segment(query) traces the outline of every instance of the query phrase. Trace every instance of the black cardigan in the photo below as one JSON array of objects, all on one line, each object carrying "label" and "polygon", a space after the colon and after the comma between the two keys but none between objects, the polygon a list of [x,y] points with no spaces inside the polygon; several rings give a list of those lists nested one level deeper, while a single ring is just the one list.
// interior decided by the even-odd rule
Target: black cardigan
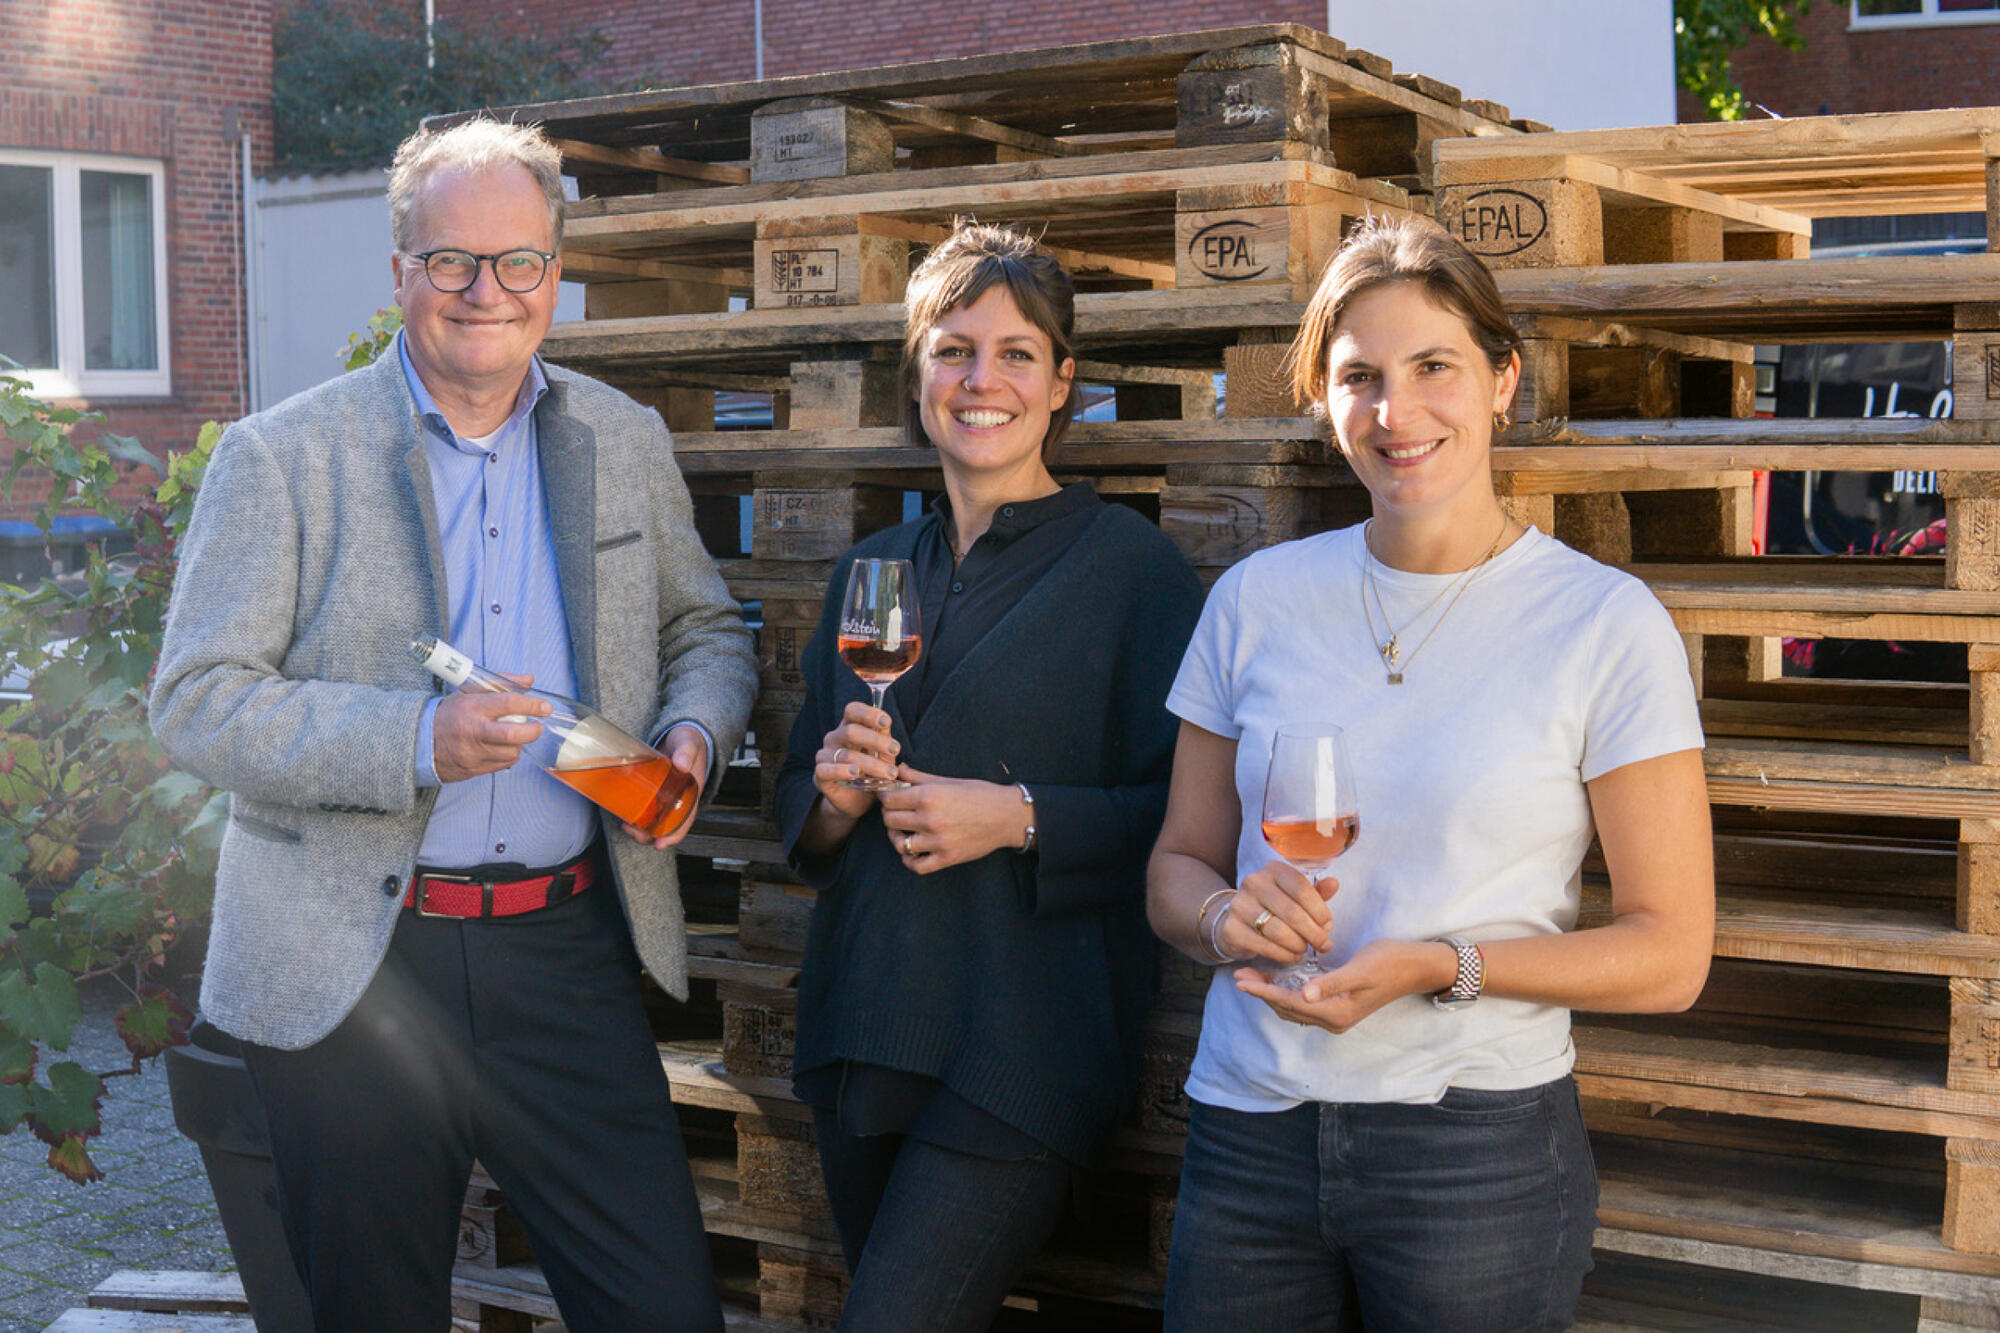
[{"label": "black cardigan", "polygon": [[[799,982],[796,1068],[800,1073],[848,1059],[924,1074],[1072,1161],[1090,1160],[1128,1104],[1137,1083],[1155,948],[1144,913],[1144,861],[1150,848],[1114,842],[1057,875],[1038,873],[1032,857],[1006,850],[920,878],[903,867],[872,809],[842,847],[816,902]],[[1123,506],[1109,505],[941,684],[912,737],[889,699],[895,733],[911,763],[931,773],[999,782],[1126,789],[1127,799],[1163,818],[1177,724],[1163,704],[1200,611],[1202,592],[1186,562],[1155,526]],[[856,557],[908,558],[931,516],[862,541],[836,565],[819,628],[802,659],[808,694],[775,790],[779,826],[790,849],[814,803],[811,756],[850,700],[866,700],[867,690],[831,651],[848,567]],[[1089,832],[1044,830],[1044,836],[1089,840]]]}]

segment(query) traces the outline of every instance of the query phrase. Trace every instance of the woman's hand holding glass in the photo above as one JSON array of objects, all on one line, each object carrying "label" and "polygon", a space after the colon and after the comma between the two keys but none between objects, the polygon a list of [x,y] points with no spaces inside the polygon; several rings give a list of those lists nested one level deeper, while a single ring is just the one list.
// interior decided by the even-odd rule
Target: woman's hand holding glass
[{"label": "woman's hand holding glass", "polygon": [[1282,984],[1255,968],[1240,968],[1233,976],[1239,991],[1262,1000],[1287,1021],[1343,1033],[1386,1004],[1407,995],[1433,994],[1451,983],[1438,975],[1443,947],[1438,944],[1384,939],[1368,943],[1340,967],[1314,975],[1296,987]]},{"label": "woman's hand holding glass", "polygon": [[855,780],[897,781],[899,774],[897,758],[900,746],[891,733],[889,713],[855,700],[846,705],[841,722],[826,734],[815,757],[814,782],[823,802],[835,813],[856,821],[877,801],[877,790],[853,786]]},{"label": "woman's hand holding glass", "polygon": [[889,838],[905,866],[917,874],[927,874],[955,865],[979,859],[995,851],[1021,849],[1027,827],[1032,821],[1032,807],[1025,803],[1017,787],[976,780],[940,777],[903,765],[900,774],[909,786],[900,791],[885,792],[879,797]]},{"label": "woman's hand holding glass", "polygon": [[1222,910],[1223,916],[1212,937],[1225,957],[1234,960],[1264,959],[1286,968],[1303,962],[1311,949],[1330,950],[1332,943],[1328,928],[1332,917],[1326,903],[1338,889],[1340,881],[1328,875],[1315,883],[1283,860],[1274,859],[1243,879]]}]

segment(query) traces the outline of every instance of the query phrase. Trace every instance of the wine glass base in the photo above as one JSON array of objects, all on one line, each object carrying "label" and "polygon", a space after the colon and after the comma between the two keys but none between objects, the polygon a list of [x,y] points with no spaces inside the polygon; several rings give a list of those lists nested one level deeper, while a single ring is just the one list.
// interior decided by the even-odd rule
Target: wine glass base
[{"label": "wine glass base", "polygon": [[900,779],[880,779],[856,778],[840,780],[837,785],[851,789],[875,792],[896,791],[909,788],[912,784]]},{"label": "wine glass base", "polygon": [[1271,984],[1281,989],[1302,990],[1307,982],[1326,974],[1327,970],[1318,960],[1309,958],[1301,962],[1285,967],[1272,974]]}]

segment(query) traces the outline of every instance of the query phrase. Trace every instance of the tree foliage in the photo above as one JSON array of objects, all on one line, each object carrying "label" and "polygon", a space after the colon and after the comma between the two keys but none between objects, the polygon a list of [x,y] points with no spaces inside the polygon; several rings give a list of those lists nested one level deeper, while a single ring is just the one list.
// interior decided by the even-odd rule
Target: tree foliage
[{"label": "tree foliage", "polygon": [[[15,692],[0,700],[0,1134],[24,1125],[49,1145],[49,1165],[82,1184],[101,1175],[89,1155],[107,1075],[138,1072],[141,1061],[185,1040],[192,1014],[159,980],[168,948],[207,916],[225,808],[196,779],[171,772],[147,725],[144,696],[157,656],[172,576],[174,547],[191,514],[195,488],[220,429],[209,422],[192,452],[170,459],[153,494],[133,508],[112,497],[118,461],[159,463],[131,438],[86,430],[101,418],[36,399],[22,380],[0,374],[0,438],[14,450],[0,493],[9,496],[24,469],[51,474],[55,482],[34,520],[46,536],[60,510],[83,509],[110,519],[132,540],[133,552],[108,560],[95,549],[80,573],[27,586],[0,582],[0,675]],[[43,1051],[66,1052],[82,1014],[78,985],[104,976],[118,979],[130,995],[115,1024],[132,1058],[129,1067],[94,1072],[69,1059],[43,1065]]]},{"label": "tree foliage", "polygon": [[1700,102],[1712,119],[1741,120],[1753,107],[1733,75],[1732,56],[1756,36],[1767,37],[1789,50],[1802,50],[1805,42],[1796,29],[1796,20],[1806,12],[1812,0],[1674,0],[1676,68],[1679,86]]},{"label": "tree foliage", "polygon": [[412,5],[363,7],[350,0],[305,0],[281,12],[273,29],[275,152],[278,169],[295,171],[386,166],[395,148],[426,116],[482,107],[574,97],[609,90],[595,74],[610,43],[593,33],[534,39],[492,34],[440,21],[433,30],[434,48],[428,43],[421,18]]}]

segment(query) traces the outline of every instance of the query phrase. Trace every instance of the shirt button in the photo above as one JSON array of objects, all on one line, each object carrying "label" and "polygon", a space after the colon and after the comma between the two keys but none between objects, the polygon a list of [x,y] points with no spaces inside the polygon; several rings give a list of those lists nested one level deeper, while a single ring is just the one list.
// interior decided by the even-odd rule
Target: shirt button
[{"label": "shirt button", "polygon": [[1013,517],[1015,514],[1015,506],[1009,505],[1002,508],[1001,512],[1004,517]]},{"label": "shirt button", "polygon": [[960,593],[963,589],[963,583],[955,581],[951,586],[951,591],[954,593]]},{"label": "shirt button", "polygon": [[488,454],[488,458],[489,464],[496,464],[500,461],[500,457],[497,452]]},{"label": "shirt button", "polygon": [[502,608],[500,603],[493,603],[490,609],[493,614],[497,615],[501,614]]},{"label": "shirt button", "polygon": [[488,536],[496,538],[499,534],[499,530],[496,525],[488,528]]},{"label": "shirt button", "polygon": [[503,854],[507,851],[505,842],[499,842],[495,844],[495,853]]}]

